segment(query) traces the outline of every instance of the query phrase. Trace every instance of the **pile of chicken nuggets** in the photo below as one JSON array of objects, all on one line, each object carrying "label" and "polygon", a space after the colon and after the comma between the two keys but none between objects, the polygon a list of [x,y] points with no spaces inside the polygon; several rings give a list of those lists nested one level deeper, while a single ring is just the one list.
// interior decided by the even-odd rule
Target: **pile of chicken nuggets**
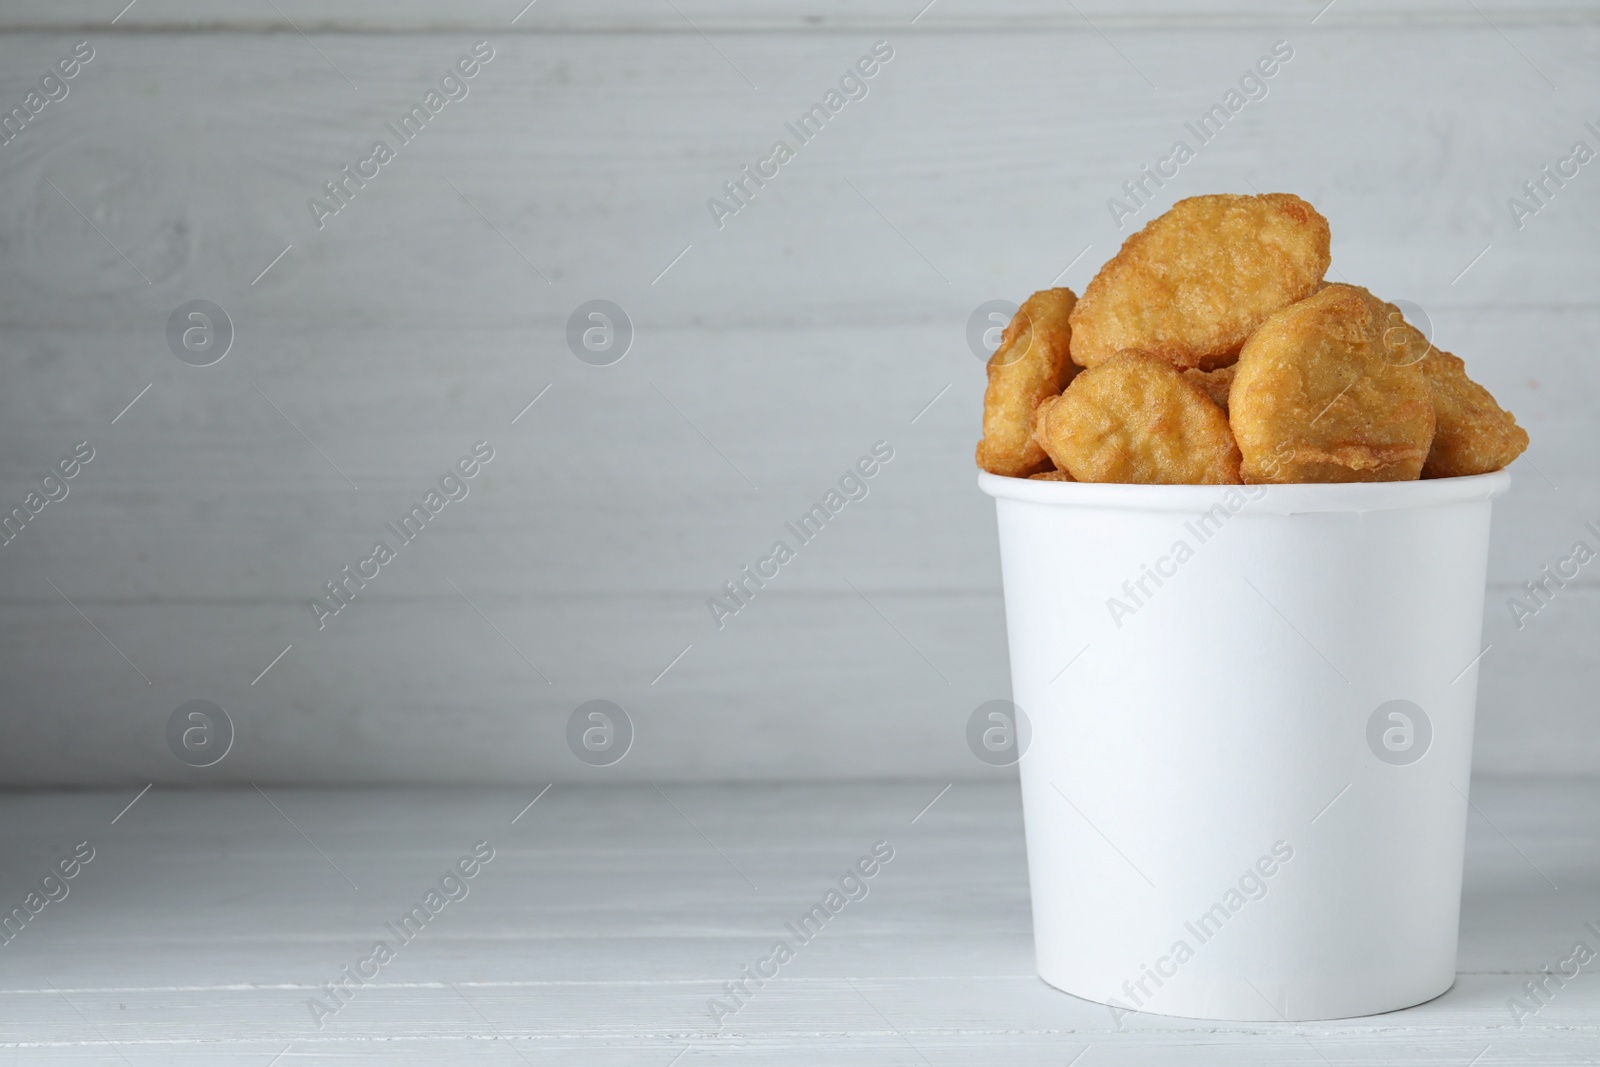
[{"label": "pile of chicken nuggets", "polygon": [[1017,310],[989,361],[978,467],[997,475],[1068,481],[1158,484],[1315,483],[1406,480],[1474,475],[1502,469],[1526,449],[1529,436],[1483,387],[1467,376],[1462,359],[1438,349],[1393,306],[1360,287],[1323,281],[1331,260],[1329,222],[1299,196],[1276,193],[1261,195],[1206,195],[1183,200],[1130,238],[1078,297],[1065,287],[1038,291]]}]

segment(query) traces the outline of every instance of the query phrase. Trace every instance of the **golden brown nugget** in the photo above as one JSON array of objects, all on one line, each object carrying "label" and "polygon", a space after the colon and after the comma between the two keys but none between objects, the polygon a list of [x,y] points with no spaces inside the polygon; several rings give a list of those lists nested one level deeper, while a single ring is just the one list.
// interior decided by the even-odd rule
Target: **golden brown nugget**
[{"label": "golden brown nugget", "polygon": [[1271,316],[1250,338],[1242,350],[1230,394],[1229,420],[1243,457],[1242,477],[1252,483],[1286,483],[1408,480],[1418,478],[1435,432],[1434,402],[1421,365],[1427,344],[1420,334],[1390,331],[1389,306],[1361,288],[1335,284]]},{"label": "golden brown nugget", "polygon": [[1024,477],[1049,466],[1045,451],[1032,438],[1034,412],[1040,403],[1058,395],[1079,369],[1070,361],[1070,314],[1078,298],[1070,289],[1058,288],[1035,292],[1021,307],[1003,332],[1001,342],[988,361],[983,420],[983,436],[977,446],[976,463],[981,469],[1001,476]]},{"label": "golden brown nugget", "polygon": [[1208,371],[1191,368],[1183,371],[1184,378],[1197,385],[1226,413],[1228,409],[1228,397],[1237,367],[1236,363]]},{"label": "golden brown nugget", "polygon": [[1029,480],[1037,480],[1071,482],[1075,480],[1069,472],[1057,469],[1033,474],[1029,476]]},{"label": "golden brown nugget", "polygon": [[1489,391],[1466,375],[1464,361],[1450,353],[1435,349],[1420,363],[1431,393],[1436,419],[1436,432],[1421,472],[1424,479],[1482,474],[1502,469],[1525,451],[1530,439],[1511,413],[1500,407]]},{"label": "golden brown nugget", "polygon": [[1042,404],[1036,417],[1035,435],[1058,468],[1068,471],[1076,481],[1157,484],[1232,484],[1240,482],[1240,453],[1232,437],[1226,416],[1204,391],[1167,362],[1155,357],[1127,354],[1079,374],[1060,397]]},{"label": "golden brown nugget", "polygon": [[1489,391],[1466,375],[1464,361],[1453,354],[1434,347],[1420,330],[1405,320],[1398,306],[1386,303],[1387,323],[1384,337],[1392,363],[1409,360],[1420,362],[1432,396],[1436,419],[1435,433],[1421,476],[1427,478],[1466,476],[1491,472],[1505,467],[1527,448],[1528,436],[1511,413],[1500,407]]},{"label": "golden brown nugget", "polygon": [[1270,314],[1315,293],[1331,260],[1329,224],[1309,203],[1290,193],[1254,196],[1212,195],[1184,199],[1130,238],[1089,284],[1072,315],[1071,356],[1081,366],[1093,367],[1126,350],[1158,356],[1181,368],[1211,368],[1231,363],[1248,337]]}]

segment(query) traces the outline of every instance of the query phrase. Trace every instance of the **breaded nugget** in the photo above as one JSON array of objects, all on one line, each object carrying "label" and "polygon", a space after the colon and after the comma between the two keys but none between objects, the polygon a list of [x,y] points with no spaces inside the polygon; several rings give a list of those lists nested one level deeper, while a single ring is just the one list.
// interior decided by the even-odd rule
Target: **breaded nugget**
[{"label": "breaded nugget", "polygon": [[1069,472],[1058,469],[1036,473],[1029,476],[1029,480],[1038,480],[1071,482],[1075,480]]},{"label": "breaded nugget", "polygon": [[1226,413],[1228,409],[1228,394],[1234,379],[1237,365],[1232,364],[1208,371],[1191,368],[1183,371],[1184,378],[1197,385]]},{"label": "breaded nugget", "polygon": [[1158,484],[1230,484],[1240,482],[1240,453],[1232,438],[1226,416],[1204,391],[1167,362],[1155,357],[1127,353],[1077,376],[1061,396],[1040,406],[1034,433],[1058,468],[1068,471],[1076,481]]},{"label": "breaded nugget", "polygon": [[1013,477],[1026,476],[1049,466],[1045,452],[1032,438],[1034,411],[1042,401],[1056,397],[1078,371],[1069,356],[1070,334],[1069,317],[1078,298],[1069,288],[1057,288],[1036,292],[1020,308],[1003,332],[1001,342],[988,361],[982,436],[976,451],[977,466],[988,472]]},{"label": "breaded nugget", "polygon": [[1462,359],[1431,344],[1422,332],[1406,320],[1397,305],[1386,303],[1387,325],[1384,341],[1392,362],[1419,361],[1429,386],[1436,418],[1435,436],[1422,469],[1422,478],[1466,476],[1491,472],[1505,467],[1527,448],[1528,436],[1511,413],[1500,407],[1488,390],[1467,376]]},{"label": "breaded nugget", "polygon": [[1231,363],[1250,334],[1273,312],[1315,293],[1331,260],[1329,224],[1311,205],[1293,194],[1209,195],[1184,199],[1130,238],[1090,283],[1072,315],[1071,357],[1080,365],[1091,368],[1126,350],[1160,357],[1180,368],[1211,368]]},{"label": "breaded nugget", "polygon": [[1427,342],[1420,336],[1390,331],[1389,306],[1361,288],[1331,284],[1314,295],[1271,316],[1244,344],[1230,393],[1229,420],[1243,457],[1242,473],[1246,482],[1271,483],[1410,480],[1418,477],[1435,433],[1434,403],[1421,364]]},{"label": "breaded nugget", "polygon": [[1436,431],[1421,473],[1424,479],[1482,474],[1501,469],[1527,450],[1529,434],[1517,424],[1513,414],[1500,407],[1489,391],[1466,375],[1464,362],[1453,354],[1435,349],[1420,363],[1431,393],[1436,419]]}]

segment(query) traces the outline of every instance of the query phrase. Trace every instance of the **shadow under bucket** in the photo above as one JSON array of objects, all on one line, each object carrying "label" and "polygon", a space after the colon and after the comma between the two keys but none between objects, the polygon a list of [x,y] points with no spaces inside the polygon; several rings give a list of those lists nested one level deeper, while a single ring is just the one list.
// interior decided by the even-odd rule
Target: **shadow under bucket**
[{"label": "shadow under bucket", "polygon": [[996,499],[1014,699],[1031,739],[1019,761],[1038,971],[1051,986],[1115,1009],[1219,1020],[1316,1020],[1371,1015],[1414,1005],[1444,993],[1454,982],[1465,828],[1492,499],[1511,484],[1504,471],[1475,477],[1375,484],[1170,486],[1062,483],[979,475],[979,488]]}]

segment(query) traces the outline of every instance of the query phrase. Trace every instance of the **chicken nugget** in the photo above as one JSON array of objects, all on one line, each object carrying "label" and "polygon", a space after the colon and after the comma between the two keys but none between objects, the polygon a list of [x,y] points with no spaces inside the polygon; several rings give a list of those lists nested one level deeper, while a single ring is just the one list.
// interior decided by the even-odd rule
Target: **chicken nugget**
[{"label": "chicken nugget", "polygon": [[976,464],[983,470],[1004,476],[1023,477],[1049,467],[1046,453],[1032,438],[1034,411],[1042,401],[1056,397],[1078,371],[1069,356],[1070,334],[1069,318],[1077,298],[1069,288],[1057,288],[1035,292],[1020,308],[1003,332],[1001,342],[988,361],[983,420],[983,436],[976,449]]},{"label": "chicken nugget", "polygon": [[1229,420],[1243,457],[1242,477],[1251,483],[1283,483],[1411,480],[1419,476],[1435,432],[1434,403],[1422,368],[1427,342],[1419,333],[1391,330],[1388,305],[1359,287],[1335,284],[1271,316],[1250,338],[1241,352],[1230,394]]},{"label": "chicken nugget", "polygon": [[1291,194],[1272,193],[1257,196],[1211,195],[1183,199],[1130,238],[1089,284],[1072,315],[1071,355],[1076,363],[1091,368],[1126,350],[1160,357],[1180,368],[1211,368],[1231,363],[1250,334],[1272,313],[1316,292],[1331,261],[1329,224],[1309,203]]},{"label": "chicken nugget", "polygon": [[1228,409],[1228,394],[1234,380],[1237,364],[1230,365],[1205,372],[1195,368],[1186,369],[1182,372],[1185,378],[1202,389],[1226,413]]},{"label": "chicken nugget", "polygon": [[1058,469],[1046,471],[1033,474],[1028,477],[1031,480],[1058,481],[1071,482],[1075,480],[1069,472]]},{"label": "chicken nugget", "polygon": [[1240,452],[1232,437],[1226,416],[1204,391],[1162,358],[1128,353],[1078,375],[1059,398],[1042,404],[1036,417],[1035,436],[1059,468],[1068,471],[1076,481],[1157,484],[1232,484],[1240,482]]},{"label": "chicken nugget", "polygon": [[1435,434],[1420,476],[1430,478],[1476,475],[1502,469],[1527,449],[1528,436],[1511,413],[1500,407],[1489,391],[1466,375],[1463,359],[1437,348],[1412,324],[1395,304],[1386,303],[1385,346],[1391,349],[1391,361],[1419,361],[1429,386],[1436,417]]},{"label": "chicken nugget", "polygon": [[1530,438],[1511,413],[1500,407],[1489,391],[1466,375],[1464,361],[1450,353],[1435,349],[1420,363],[1431,393],[1436,417],[1436,431],[1421,473],[1424,479],[1482,474],[1502,469],[1526,450]]}]

